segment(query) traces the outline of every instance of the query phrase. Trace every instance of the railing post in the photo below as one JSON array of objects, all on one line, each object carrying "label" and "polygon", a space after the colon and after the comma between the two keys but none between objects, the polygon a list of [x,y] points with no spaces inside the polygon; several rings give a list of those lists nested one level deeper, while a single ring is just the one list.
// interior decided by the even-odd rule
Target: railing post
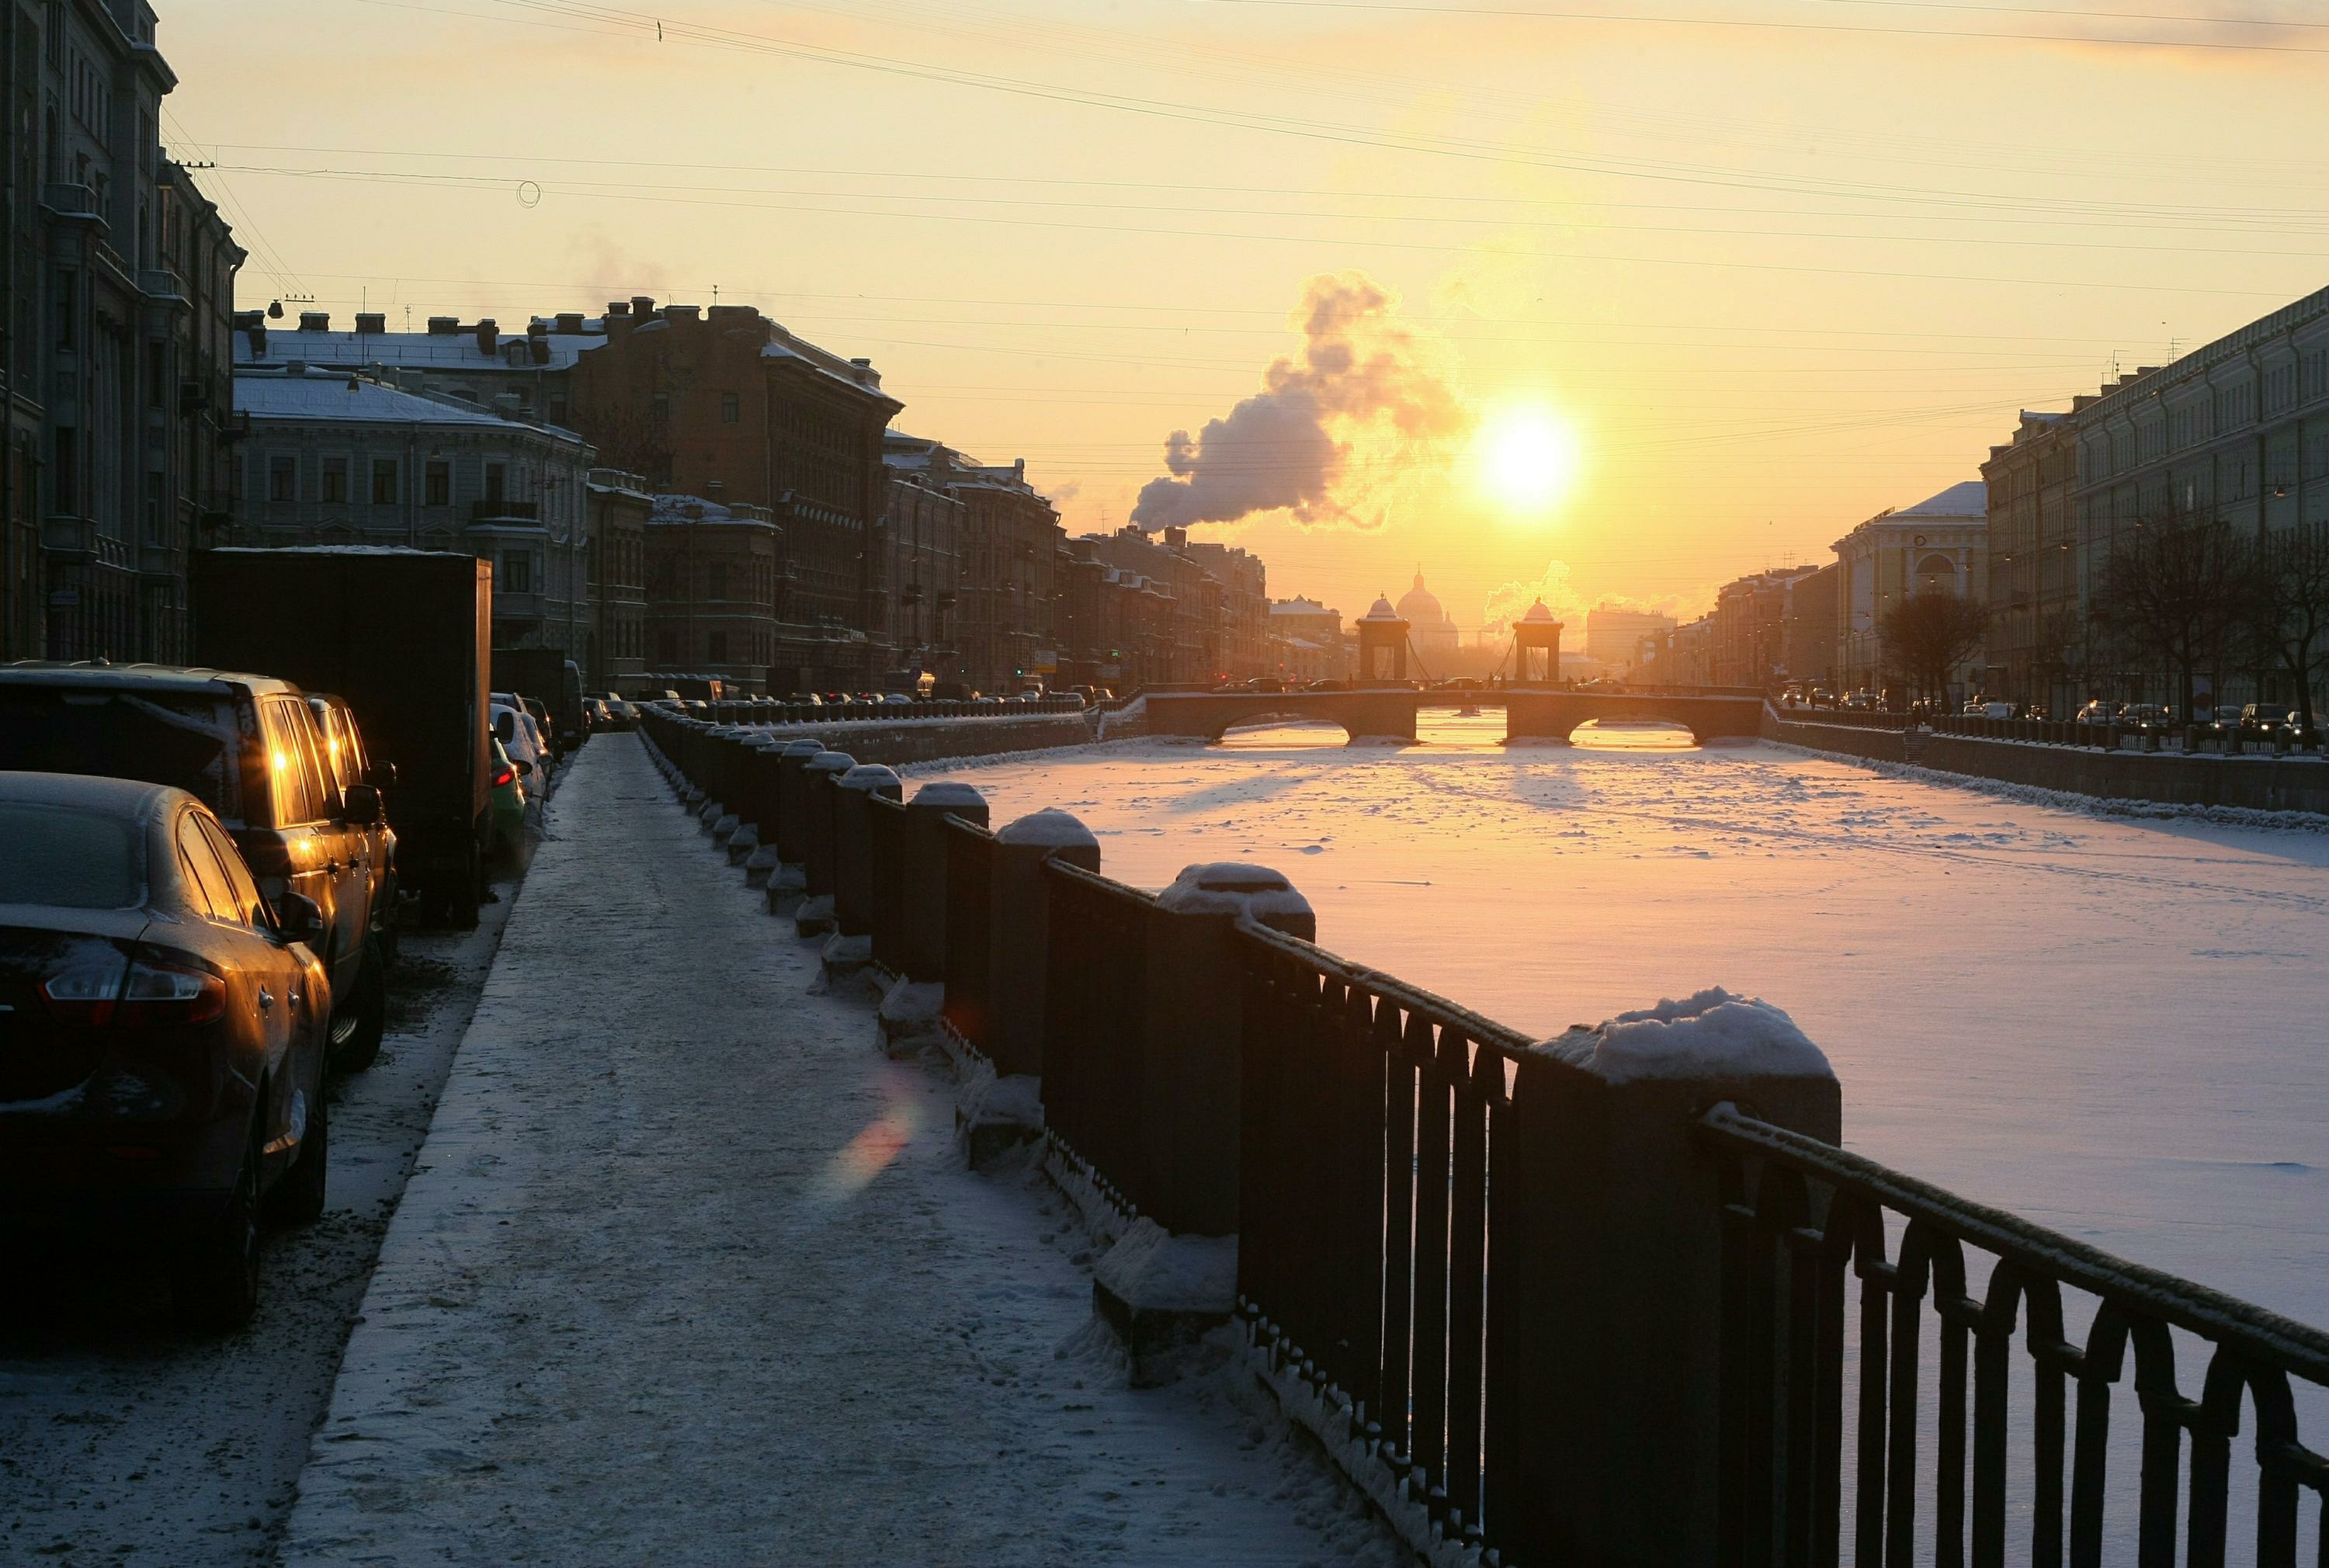
[{"label": "railing post", "polygon": [[970,784],[938,781],[922,786],[907,804],[903,850],[904,933],[901,964],[907,979],[922,983],[943,982],[947,962],[948,846],[945,822],[951,816],[985,827],[989,812],[983,795]]},{"label": "railing post", "polygon": [[1234,928],[1242,915],[1304,940],[1315,939],[1315,914],[1285,878],[1270,868],[1233,863],[1191,865],[1157,898],[1144,946],[1146,1019],[1124,1020],[1142,1032],[1134,1102],[1139,1106],[1140,1157],[1136,1169],[1118,1179],[1146,1216],[1170,1232],[1210,1235],[1232,1235],[1238,1227],[1246,957]]},{"label": "railing post", "polygon": [[806,871],[805,897],[796,912],[797,931],[804,936],[820,934],[830,926],[834,914],[834,781],[856,765],[854,758],[845,753],[825,750],[809,758],[805,766],[802,793],[802,844]]},{"label": "railing post", "polygon": [[985,993],[993,1000],[993,1020],[985,1047],[999,1076],[1042,1073],[1049,940],[1049,885],[1042,864],[1053,858],[1097,873],[1101,864],[1098,841],[1078,819],[1064,812],[1047,808],[1016,820],[997,831],[989,899],[989,976]]},{"label": "railing post", "polygon": [[[806,768],[809,760],[825,749],[825,743],[817,737],[797,737],[787,740],[778,753],[774,836],[781,863],[802,864],[806,859],[805,824],[806,816]],[[763,824],[764,836],[769,831],[768,824]]]},{"label": "railing post", "polygon": [[833,777],[834,920],[839,932],[844,937],[870,936],[872,929],[872,890],[868,797],[877,793],[892,801],[901,798],[901,784],[894,771],[880,764],[860,765]]},{"label": "railing post", "polygon": [[1515,1562],[1589,1562],[1614,1568],[1673,1568],[1717,1562],[1721,1496],[1725,1219],[1718,1168],[1693,1141],[1695,1120],[1712,1104],[1732,1100],[1764,1120],[1832,1143],[1840,1141],[1840,1088],[1824,1056],[1777,1008],[1713,991],[1556,1038],[1522,1058],[1492,1161],[1490,1316],[1526,1339],[1486,1391],[1492,1429],[1508,1433],[1515,1449],[1498,1498],[1499,1541]]}]

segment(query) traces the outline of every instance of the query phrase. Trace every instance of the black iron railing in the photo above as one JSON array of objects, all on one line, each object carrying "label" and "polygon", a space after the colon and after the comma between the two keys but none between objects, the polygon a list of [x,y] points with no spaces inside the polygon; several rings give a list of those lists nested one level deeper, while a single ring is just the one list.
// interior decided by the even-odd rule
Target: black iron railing
[{"label": "black iron railing", "polygon": [[1527,1038],[1427,992],[1249,921],[1240,930],[1248,949],[1239,1293],[1265,1340],[1353,1408],[1353,1434],[1455,1534],[1495,1543],[1511,1487],[1551,1479],[1515,1475],[1504,1364],[1511,1353],[1509,1297],[1495,1291],[1486,1264],[1498,1216],[1497,1181],[1511,1178],[1495,1158],[1511,1106],[1507,1070],[1530,1046]]},{"label": "black iron railing", "polygon": [[1046,1130],[1091,1168],[1096,1186],[1130,1216],[1155,1206],[1146,1176],[1154,1159],[1141,1138],[1140,1085],[1145,1069],[1147,927],[1156,906],[1153,896],[1055,859],[1044,867],[1050,901],[1042,1092]]},{"label": "black iron railing", "polygon": [[[1705,1115],[1701,1133],[1721,1169],[1726,1220],[1721,1490],[1726,1562],[1835,1564],[1843,1549],[1847,1269],[1858,1284],[1857,1388],[1852,1394],[1851,1561],[1862,1564],[2024,1563],[2095,1568],[2107,1561],[2211,1568],[2228,1561],[2233,1447],[2247,1404],[2253,1422],[2254,1561],[2261,1568],[2296,1568],[2301,1494],[2314,1494],[2318,1561],[2329,1562],[2329,1460],[2299,1441],[2293,1383],[2329,1389],[2329,1334],[2103,1252],[1721,1105]],[[2114,1388],[2126,1379],[2130,1350],[2141,1458],[2131,1557],[2123,1527],[2107,1530],[2106,1489]],[[1938,1322],[1934,1452],[1919,1458],[1927,1319]],[[2009,1451],[2026,1464],[2027,1543],[2008,1541]],[[2208,1357],[2195,1386],[2178,1379],[2173,1330],[2196,1338]],[[2067,1331],[2065,1291],[2095,1306],[2082,1339]],[[1994,1261],[1978,1298],[1967,1272],[1968,1250]],[[2027,1410],[2010,1409],[2010,1387],[2029,1387]]]},{"label": "black iron railing", "polygon": [[991,1025],[989,987],[990,952],[990,907],[995,848],[994,834],[973,822],[952,817],[946,822],[943,839],[947,859],[945,931],[945,1017],[957,1032],[973,1047],[984,1049]]}]

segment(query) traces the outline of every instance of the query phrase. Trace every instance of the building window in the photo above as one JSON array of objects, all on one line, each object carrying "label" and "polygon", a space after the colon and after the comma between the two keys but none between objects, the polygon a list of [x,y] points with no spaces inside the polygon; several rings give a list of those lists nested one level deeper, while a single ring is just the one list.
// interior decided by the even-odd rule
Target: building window
[{"label": "building window", "polygon": [[656,391],[651,395],[651,417],[658,423],[668,423],[671,415],[670,399],[667,392]]},{"label": "building window", "polygon": [[166,506],[165,474],[149,471],[145,474],[146,485],[145,503],[146,537],[149,543],[161,544],[165,542],[165,523]]},{"label": "building window", "polygon": [[69,269],[60,269],[56,275],[55,290],[55,305],[56,345],[60,350],[71,351],[77,347],[77,273]]},{"label": "building window", "polygon": [[271,502],[288,503],[296,500],[296,458],[278,455],[269,459],[268,500]]},{"label": "building window", "polygon": [[77,428],[60,425],[54,432],[55,495],[59,512],[72,515],[78,512],[78,447]]},{"label": "building window", "polygon": [[708,597],[716,600],[724,599],[727,596],[727,568],[725,563],[715,561],[709,566],[709,578]]},{"label": "building window", "polygon": [[344,457],[327,457],[323,460],[320,480],[320,501],[327,504],[344,503],[348,499],[348,459]]},{"label": "building window", "polygon": [[485,499],[490,508],[499,508],[504,500],[505,483],[505,465],[494,463],[486,465],[485,485]]},{"label": "building window", "polygon": [[513,550],[504,553],[503,559],[503,591],[514,594],[530,593],[533,591],[533,557],[531,552]]},{"label": "building window", "polygon": [[167,356],[168,345],[165,341],[156,339],[148,341],[147,392],[146,403],[149,408],[160,409],[165,407],[165,386],[167,371]]},{"label": "building window", "polygon": [[397,503],[399,488],[399,465],[395,459],[375,459],[372,466],[372,502],[377,505],[391,505]]},{"label": "building window", "polygon": [[426,504],[432,507],[442,507],[449,504],[450,476],[448,464],[442,462],[430,462],[426,466],[424,478]]},{"label": "building window", "polygon": [[740,397],[735,392],[723,392],[721,400],[721,419],[723,424],[738,424],[740,418]]}]

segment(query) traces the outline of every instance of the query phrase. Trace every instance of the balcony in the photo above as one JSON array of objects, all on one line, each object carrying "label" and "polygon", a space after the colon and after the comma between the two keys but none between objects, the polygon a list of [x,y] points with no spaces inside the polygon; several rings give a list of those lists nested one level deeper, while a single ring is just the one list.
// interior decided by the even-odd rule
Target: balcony
[{"label": "balcony", "polygon": [[540,522],[539,502],[504,500],[478,499],[471,503],[470,517],[471,522],[515,522],[532,524]]},{"label": "balcony", "polygon": [[54,183],[42,186],[41,204],[57,217],[103,224],[94,190],[85,183]]},{"label": "balcony", "polygon": [[98,549],[96,523],[93,519],[68,514],[52,514],[42,519],[41,529],[42,549],[52,554],[76,559],[87,559],[95,555]]},{"label": "balcony", "polygon": [[173,270],[161,268],[142,269],[138,275],[139,288],[142,295],[151,303],[174,305],[183,306],[186,305],[182,281]]},{"label": "balcony", "polygon": [[158,544],[140,545],[137,553],[137,569],[141,576],[156,578],[174,578],[182,569],[179,559],[179,552],[172,546]]}]

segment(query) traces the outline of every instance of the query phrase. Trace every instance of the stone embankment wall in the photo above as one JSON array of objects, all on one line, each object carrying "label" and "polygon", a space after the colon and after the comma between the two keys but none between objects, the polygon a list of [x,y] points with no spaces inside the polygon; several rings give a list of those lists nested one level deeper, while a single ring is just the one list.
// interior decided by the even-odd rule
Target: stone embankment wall
[{"label": "stone embankment wall", "polygon": [[1119,738],[1145,733],[1136,709],[1107,714],[1076,713],[1007,717],[809,723],[770,727],[769,733],[780,739],[793,734],[813,736],[863,762],[893,766],[945,759],[982,756],[1084,745],[1101,738]]},{"label": "stone embankment wall", "polygon": [[1961,775],[2103,799],[2183,806],[2329,813],[2329,761],[2305,757],[2186,756],[1900,732],[1783,719],[1767,709],[1763,730],[1766,738],[1870,760],[1905,762]]}]

